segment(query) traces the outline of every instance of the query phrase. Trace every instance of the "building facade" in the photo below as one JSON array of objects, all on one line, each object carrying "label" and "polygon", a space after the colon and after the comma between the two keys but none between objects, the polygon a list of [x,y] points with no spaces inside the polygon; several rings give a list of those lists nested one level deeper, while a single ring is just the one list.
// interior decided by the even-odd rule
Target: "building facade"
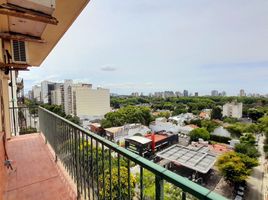
[{"label": "building facade", "polygon": [[100,88],[94,89],[91,87],[87,85],[77,85],[72,87],[72,107],[71,114],[79,117],[90,116],[101,116],[103,117],[106,113],[110,112],[110,97],[109,90],[107,89]]},{"label": "building facade", "polygon": [[233,103],[227,103],[224,105],[223,106],[223,113],[222,111],[223,116],[231,117],[236,118],[242,118],[243,103],[242,105],[242,103],[235,102],[231,102]]}]

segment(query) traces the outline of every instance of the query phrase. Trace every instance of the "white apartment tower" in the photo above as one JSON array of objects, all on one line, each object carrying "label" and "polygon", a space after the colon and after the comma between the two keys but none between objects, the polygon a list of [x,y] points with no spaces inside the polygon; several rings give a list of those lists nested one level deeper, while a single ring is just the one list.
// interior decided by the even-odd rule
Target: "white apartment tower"
[{"label": "white apartment tower", "polygon": [[32,87],[32,98],[36,100],[38,102],[42,101],[41,100],[41,87],[37,85],[36,85]]},{"label": "white apartment tower", "polygon": [[236,118],[242,118],[243,103],[242,105],[242,103],[235,102],[231,102],[233,103],[227,103],[224,105],[223,106],[223,113],[222,111],[223,116],[231,117]]},{"label": "white apartment tower", "polygon": [[240,97],[242,97],[246,96],[245,90],[243,89],[241,89],[240,92]]},{"label": "white apartment tower", "polygon": [[69,79],[68,80],[64,80],[63,89],[64,93],[63,97],[64,95],[64,105],[63,103],[64,110],[66,114],[71,114],[72,110],[72,94],[71,90],[73,83],[73,81]]},{"label": "white apartment tower", "polygon": [[73,86],[72,89],[72,114],[79,117],[90,116],[96,116],[101,117],[103,116],[110,111],[110,94],[108,89],[99,88],[95,89],[92,89],[92,86],[88,85],[79,85],[77,86]]},{"label": "white apartment tower", "polygon": [[64,88],[63,84],[59,83],[57,83],[55,84],[55,88],[52,92],[51,90],[51,104],[58,105],[62,105],[63,107],[64,103]]}]

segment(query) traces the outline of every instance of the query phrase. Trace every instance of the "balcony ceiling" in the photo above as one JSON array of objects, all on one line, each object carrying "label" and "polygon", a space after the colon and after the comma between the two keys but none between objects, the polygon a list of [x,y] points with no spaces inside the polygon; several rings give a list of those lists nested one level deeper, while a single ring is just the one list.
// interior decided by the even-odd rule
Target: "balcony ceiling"
[{"label": "balcony ceiling", "polygon": [[[15,34],[13,33],[20,34],[20,38],[25,34],[25,41],[28,41],[28,65],[33,66],[40,66],[44,60],[49,54],[64,34],[69,28],[90,0],[55,0],[31,0],[0,0],[0,5],[5,7],[1,8],[5,12],[0,14],[0,35]],[[27,37],[35,37],[37,41],[32,41],[27,40]]]}]

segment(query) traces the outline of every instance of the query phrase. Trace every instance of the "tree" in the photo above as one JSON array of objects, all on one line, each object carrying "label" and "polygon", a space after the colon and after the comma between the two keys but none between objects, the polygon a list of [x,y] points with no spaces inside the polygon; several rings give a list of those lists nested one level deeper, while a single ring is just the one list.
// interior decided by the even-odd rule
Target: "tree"
[{"label": "tree", "polygon": [[240,123],[237,123],[230,125],[226,127],[227,130],[236,137],[240,137],[244,131],[245,127],[245,124]]},{"label": "tree", "polygon": [[149,125],[150,123],[153,119],[150,108],[141,106],[128,106],[120,109],[118,111],[112,112],[107,113],[104,120],[102,120],[101,124],[103,128],[106,128],[114,126],[121,126],[128,123],[140,123],[144,125]]},{"label": "tree", "polygon": [[[144,199],[151,200],[155,199],[156,198],[155,189],[155,175],[151,172],[147,170],[144,170],[143,173],[143,183],[144,187],[143,191],[144,195]],[[165,200],[181,199],[182,197],[182,190],[179,188],[165,181],[164,184],[164,188]],[[140,177],[141,176],[137,175],[137,183],[140,183]],[[189,197],[188,200],[194,199],[194,197]]]},{"label": "tree", "polygon": [[258,165],[258,161],[245,155],[234,152],[231,151],[223,154],[219,157],[216,163],[216,165],[223,176],[227,182],[232,183],[239,183],[246,180],[251,173],[252,172],[252,168]]},{"label": "tree", "polygon": [[222,109],[221,108],[217,106],[218,107],[214,107],[212,110],[211,115],[211,119],[217,119],[221,120],[222,118]]},{"label": "tree", "polygon": [[238,120],[237,118],[229,117],[224,117],[223,122],[233,124],[239,121]]},{"label": "tree", "polygon": [[264,116],[264,112],[260,110],[253,108],[254,109],[249,109],[248,112],[248,117],[252,119],[254,121],[256,121],[260,118]]},{"label": "tree", "polygon": [[209,133],[213,132],[218,126],[219,128],[219,123],[216,122],[212,120],[202,120],[201,123],[201,127],[205,128],[209,131],[207,132],[211,132]]},{"label": "tree", "polygon": [[[110,197],[111,194],[112,198],[113,199],[119,199],[119,192],[120,190],[121,198],[122,199],[128,199],[128,171],[126,167],[120,167],[120,184],[118,184],[118,168],[112,168],[112,170],[111,177],[110,176],[109,170],[107,170],[106,169],[104,179],[105,177],[105,187],[104,187],[103,182],[103,176],[100,176],[100,181],[99,179],[100,187],[100,199],[109,199]],[[135,177],[131,174],[130,175],[130,188],[131,188],[130,192],[130,196],[133,197],[135,192],[134,190],[136,182],[136,181]],[[111,184],[112,193],[110,194],[110,177],[111,179],[112,186]],[[104,194],[104,189],[105,188],[105,197]]]},{"label": "tree", "polygon": [[197,129],[193,129],[189,134],[190,137],[192,141],[196,141],[200,138],[201,138],[205,140],[209,140],[210,136],[209,132],[204,128],[195,128]]},{"label": "tree", "polygon": [[238,144],[236,144],[235,147],[235,152],[239,153],[244,154],[252,158],[256,158],[260,156],[260,154],[256,148],[257,147],[248,144],[242,143]]},{"label": "tree", "polygon": [[254,145],[256,140],[255,136],[251,133],[245,133],[244,135],[239,138],[241,144],[242,143],[250,145]]}]

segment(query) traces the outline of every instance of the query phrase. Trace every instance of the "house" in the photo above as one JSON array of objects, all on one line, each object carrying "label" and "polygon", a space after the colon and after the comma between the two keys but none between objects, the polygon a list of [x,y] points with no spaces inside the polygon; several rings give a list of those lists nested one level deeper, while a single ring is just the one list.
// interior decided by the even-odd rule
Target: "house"
[{"label": "house", "polygon": [[217,128],[210,134],[213,135],[224,137],[231,137],[231,133],[223,127],[221,126]]},{"label": "house", "polygon": [[143,125],[139,124],[126,124],[126,125],[118,127],[105,128],[104,130],[106,131],[106,136],[108,139],[113,141],[117,143],[123,144],[125,139],[125,138],[130,137],[136,135],[144,135],[147,133],[151,132],[151,129]]}]

